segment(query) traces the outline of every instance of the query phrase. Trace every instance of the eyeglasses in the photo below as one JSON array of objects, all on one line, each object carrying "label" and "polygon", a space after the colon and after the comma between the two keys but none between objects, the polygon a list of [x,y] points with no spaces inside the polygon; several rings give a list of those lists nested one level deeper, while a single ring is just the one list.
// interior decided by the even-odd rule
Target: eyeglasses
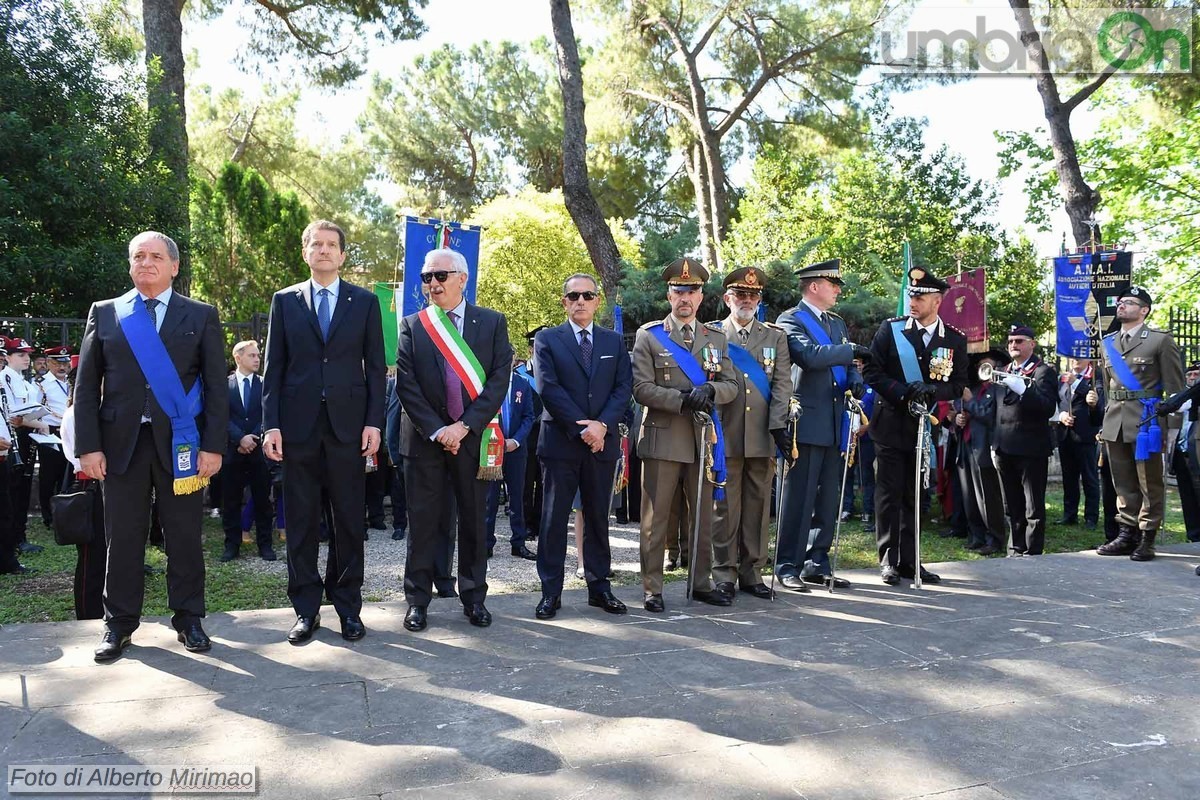
[{"label": "eyeglasses", "polygon": [[573,291],[564,293],[565,298],[572,302],[576,302],[581,298],[586,301],[590,301],[594,300],[598,297],[598,293],[593,291]]},{"label": "eyeglasses", "polygon": [[447,281],[449,275],[462,273],[458,270],[437,270],[439,271],[424,272],[420,273],[420,278],[423,284],[429,285],[435,278],[439,283],[443,283]]},{"label": "eyeglasses", "polygon": [[1135,300],[1129,299],[1122,299],[1117,302],[1118,306],[1124,305],[1129,306],[1133,306],[1141,308],[1145,307],[1145,305]]}]

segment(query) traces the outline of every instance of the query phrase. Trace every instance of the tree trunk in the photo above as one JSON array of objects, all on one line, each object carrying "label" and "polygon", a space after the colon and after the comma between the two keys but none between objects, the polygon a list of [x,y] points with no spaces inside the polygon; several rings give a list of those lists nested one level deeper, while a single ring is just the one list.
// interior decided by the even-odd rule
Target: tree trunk
[{"label": "tree trunk", "polygon": [[179,274],[174,283],[174,288],[187,296],[190,288],[190,267],[187,253],[190,230],[188,201],[190,192],[188,166],[189,159],[185,104],[185,64],[182,49],[182,13],[184,0],[142,0],[143,20],[146,49],[148,104],[150,115],[149,145],[151,160],[165,166],[170,176],[170,184],[152,203],[150,219],[156,227],[177,241],[181,249]]},{"label": "tree trunk", "polygon": [[[1036,64],[1035,80],[1044,108],[1060,188],[1077,248],[1085,248],[1093,242],[1093,231],[1088,222],[1093,221],[1101,200],[1099,192],[1088,184],[1082,175],[1070,122],[1071,112],[1103,83],[1111,73],[1102,74],[1066,101],[1062,100],[1039,34],[1035,26],[1028,0],[1009,0],[1019,28],[1021,41],[1027,51],[1032,63]],[[1103,242],[1100,228],[1095,224],[1095,244]]]},{"label": "tree trunk", "polygon": [[616,300],[620,275],[621,259],[615,240],[589,185],[586,157],[585,107],[581,66],[571,15],[569,0],[550,0],[552,24],[556,45],[556,56],[564,114],[563,165],[563,188],[565,204],[585,244],[592,262],[602,281],[602,287],[611,307]]},{"label": "tree trunk", "polygon": [[693,187],[698,226],[702,263],[711,270],[716,267],[718,243],[715,238],[712,220],[711,195],[708,186],[707,169],[702,147],[698,144],[691,144],[685,162],[685,168]]},{"label": "tree trunk", "polygon": [[724,273],[722,245],[728,229],[729,216],[728,199],[725,186],[726,176],[720,150],[720,136],[710,130],[701,145],[704,156],[705,175],[708,185],[713,259],[710,266],[718,273]]}]

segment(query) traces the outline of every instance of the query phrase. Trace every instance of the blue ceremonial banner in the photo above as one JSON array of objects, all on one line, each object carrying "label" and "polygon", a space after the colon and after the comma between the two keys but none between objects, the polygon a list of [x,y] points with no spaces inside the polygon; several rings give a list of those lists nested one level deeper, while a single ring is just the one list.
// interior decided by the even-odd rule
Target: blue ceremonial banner
[{"label": "blue ceremonial banner", "polygon": [[1062,356],[1095,360],[1099,358],[1101,337],[1119,328],[1116,318],[1116,302],[1120,293],[1129,287],[1132,264],[1132,253],[1124,250],[1093,253],[1064,254],[1054,258],[1057,342],[1055,351]]},{"label": "blue ceremonial banner", "polygon": [[468,302],[475,303],[478,272],[481,228],[427,218],[405,217],[404,240],[403,304],[400,316],[404,317],[419,311],[427,305],[419,275],[426,255],[430,250],[447,247],[461,253],[467,261],[470,272],[464,295]]}]

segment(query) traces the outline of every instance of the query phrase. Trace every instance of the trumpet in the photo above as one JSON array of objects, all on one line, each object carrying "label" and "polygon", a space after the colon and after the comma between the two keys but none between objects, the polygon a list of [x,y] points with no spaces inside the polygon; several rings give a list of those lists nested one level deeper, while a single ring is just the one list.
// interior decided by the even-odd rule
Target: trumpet
[{"label": "trumpet", "polygon": [[990,362],[985,361],[978,367],[978,375],[981,381],[992,381],[995,379],[1003,380],[1011,377],[1020,379],[1028,384],[1032,382],[1032,377],[1017,373],[999,370],[993,367]]}]

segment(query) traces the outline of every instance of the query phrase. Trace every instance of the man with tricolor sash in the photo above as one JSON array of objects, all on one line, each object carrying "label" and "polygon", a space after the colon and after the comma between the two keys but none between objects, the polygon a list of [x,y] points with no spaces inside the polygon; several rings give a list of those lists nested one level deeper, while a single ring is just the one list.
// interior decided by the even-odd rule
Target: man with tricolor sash
[{"label": "man with tricolor sash", "polygon": [[453,495],[458,511],[458,589],[465,615],[474,626],[487,627],[493,618],[485,606],[487,559],[485,511],[488,482],[502,478],[505,446],[499,411],[508,389],[513,355],[504,314],[467,303],[463,294],[468,278],[468,266],[462,254],[449,249],[434,249],[426,255],[420,276],[431,305],[401,320],[397,356],[397,390],[401,405],[401,450],[404,460],[406,490],[413,500],[409,510],[410,545],[405,568],[404,587],[409,606],[403,625],[410,631],[425,630],[435,574],[435,561],[450,531],[440,522],[448,493]]},{"label": "man with tricolor sash", "polygon": [[[848,431],[845,393],[861,398],[866,390],[861,375],[853,363],[854,358],[870,359],[870,350],[849,340],[845,321],[832,310],[845,284],[840,274],[840,259],[831,259],[796,270],[802,302],[781,314],[777,322],[786,334],[793,370],[794,393],[799,403],[801,412],[795,423],[796,459],[782,487],[783,498],[777,537],[776,574],[783,587],[799,592],[809,592],[806,583],[824,584],[831,575],[830,555],[841,498],[841,482]],[[791,460],[791,441],[779,444],[785,458]],[[850,586],[846,579],[833,577],[833,585],[839,589]]]},{"label": "man with tricolor sash", "polygon": [[1128,555],[1133,561],[1147,561],[1155,558],[1155,540],[1164,516],[1163,446],[1165,433],[1158,423],[1159,402],[1164,395],[1174,395],[1184,387],[1183,367],[1178,347],[1169,332],[1149,327],[1146,323],[1153,301],[1150,293],[1141,287],[1131,286],[1119,295],[1115,313],[1121,329],[1103,338],[1100,356],[1107,390],[1107,402],[1101,434],[1117,497],[1118,538],[1099,547],[1097,553],[1108,556]]},{"label": "man with tricolor sash", "polygon": [[[727,476],[724,499],[717,501],[713,529],[714,579],[717,590],[732,597],[736,586],[743,592],[768,600],[772,593],[761,577],[768,560],[770,504],[777,442],[785,441],[791,385],[791,362],[786,334],[779,327],[756,319],[767,277],[764,271],[753,266],[732,271],[724,280],[724,301],[731,314],[718,324],[728,342],[728,350],[739,392],[733,401],[718,407],[725,440]],[[790,439],[785,444],[790,453]]]},{"label": "man with tricolor sash", "polygon": [[[679,258],[662,271],[671,312],[664,320],[645,324],[637,332],[632,352],[633,396],[646,409],[638,432],[637,451],[642,463],[642,481],[640,558],[646,611],[663,612],[663,558],[668,535],[679,532],[682,518],[689,536],[698,529],[698,540],[691,556],[692,598],[714,605],[729,606],[732,598],[714,589],[711,577],[713,497],[723,491],[725,472],[722,429],[714,407],[733,401],[738,392],[724,334],[700,324],[696,317],[708,271],[695,259]],[[706,432],[697,422],[697,413],[711,415],[716,440],[701,448],[699,437]],[[701,463],[701,450],[707,450],[710,463]]]},{"label": "man with tricolor sash", "polygon": [[205,614],[205,573],[201,534],[204,488],[220,468],[225,446],[228,409],[223,338],[216,308],[173,292],[171,283],[179,268],[178,245],[164,234],[147,231],[136,236],[129,245],[130,274],[135,288],[120,297],[92,304],[81,348],[75,395],[75,443],[82,470],[92,479],[103,481],[107,554],[104,597],[105,634],[94,655],[100,664],[121,657],[140,621],[144,592],[143,560],[153,502],[164,533],[168,554],[167,587],[172,624],[186,649],[197,653],[212,646],[200,623]]},{"label": "man with tricolor sash", "polygon": [[[309,223],[302,235],[302,255],[310,270],[310,278],[273,294],[269,319],[262,396],[265,457],[282,463],[284,501],[287,521],[288,596],[298,617],[286,637],[294,646],[309,641],[320,626],[320,609],[323,597],[332,604],[341,624],[341,637],[349,642],[361,639],[367,633],[361,618],[365,527],[366,458],[374,456],[381,444],[386,415],[386,373],[381,309],[373,293],[339,278],[346,256],[346,235],[337,224],[323,219]],[[324,495],[332,511],[325,575],[320,572],[319,549]]]}]

